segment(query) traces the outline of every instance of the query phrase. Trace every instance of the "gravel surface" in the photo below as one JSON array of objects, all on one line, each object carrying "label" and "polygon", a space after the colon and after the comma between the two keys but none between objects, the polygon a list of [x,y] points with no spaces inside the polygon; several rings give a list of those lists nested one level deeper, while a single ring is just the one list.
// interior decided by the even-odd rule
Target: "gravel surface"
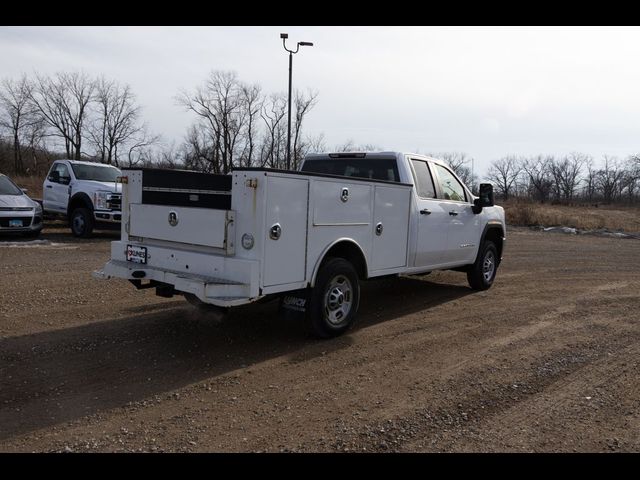
[{"label": "gravel surface", "polygon": [[119,280],[100,282],[89,275],[109,258],[109,244],[118,234],[103,233],[90,240],[75,240],[62,228],[48,228],[41,237],[47,241],[22,247],[0,241],[0,451],[110,452],[283,451],[406,452],[495,451],[638,451],[640,447],[640,241],[577,235],[557,235],[511,228],[504,258],[493,287],[484,293],[469,290],[463,273],[449,272],[365,283],[358,323],[346,336],[326,341],[311,339],[297,319],[279,317],[276,302],[239,307],[226,319],[218,322],[195,310],[180,297],[164,299]]}]

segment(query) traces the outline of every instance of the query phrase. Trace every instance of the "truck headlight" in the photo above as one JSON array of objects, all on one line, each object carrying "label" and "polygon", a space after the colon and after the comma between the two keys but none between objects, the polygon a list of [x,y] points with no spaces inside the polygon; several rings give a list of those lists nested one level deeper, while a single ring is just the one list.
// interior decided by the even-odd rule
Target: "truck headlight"
[{"label": "truck headlight", "polygon": [[243,234],[242,239],[241,238],[243,248],[250,250],[254,245],[254,239],[253,235],[247,233]]},{"label": "truck headlight", "polygon": [[107,210],[108,208],[107,202],[110,198],[112,192],[103,191],[99,191],[94,194],[94,208],[97,210]]}]

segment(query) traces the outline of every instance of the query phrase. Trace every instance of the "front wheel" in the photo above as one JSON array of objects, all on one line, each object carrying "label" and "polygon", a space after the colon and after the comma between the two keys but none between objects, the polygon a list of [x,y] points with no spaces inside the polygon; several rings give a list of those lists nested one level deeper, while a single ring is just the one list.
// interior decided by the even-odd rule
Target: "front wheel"
[{"label": "front wheel", "polygon": [[92,211],[87,208],[77,208],[73,210],[70,219],[70,225],[73,235],[77,237],[84,238],[90,237],[94,226],[94,221]]},{"label": "front wheel", "polygon": [[481,247],[475,262],[470,268],[467,273],[468,282],[471,287],[476,290],[486,290],[492,286],[498,267],[498,256],[496,247],[494,243],[490,241],[484,241]]},{"label": "front wheel", "polygon": [[311,332],[318,337],[327,338],[338,336],[350,328],[353,322],[358,308],[360,296],[360,289],[357,272],[351,263],[341,258],[331,258],[324,263],[318,274],[315,286],[312,292],[308,318]]}]

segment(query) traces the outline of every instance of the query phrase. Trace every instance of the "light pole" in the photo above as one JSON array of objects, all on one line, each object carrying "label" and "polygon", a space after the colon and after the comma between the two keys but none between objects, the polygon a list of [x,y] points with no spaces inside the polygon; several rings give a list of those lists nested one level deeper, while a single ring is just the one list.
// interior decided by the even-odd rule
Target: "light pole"
[{"label": "light pole", "polygon": [[286,40],[288,37],[288,33],[281,33],[280,37],[283,41],[283,46],[286,51],[289,52],[289,75],[288,98],[288,124],[287,147],[287,153],[286,162],[287,170],[291,169],[290,168],[290,155],[291,133],[291,106],[292,84],[292,58],[293,54],[298,53],[299,47],[302,46],[313,46],[313,43],[309,42],[298,42],[295,51],[287,49],[286,44]]}]

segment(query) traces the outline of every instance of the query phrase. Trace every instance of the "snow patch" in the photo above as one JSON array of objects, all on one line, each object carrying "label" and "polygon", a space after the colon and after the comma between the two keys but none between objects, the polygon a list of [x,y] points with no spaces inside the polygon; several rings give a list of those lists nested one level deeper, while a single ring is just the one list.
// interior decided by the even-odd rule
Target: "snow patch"
[{"label": "snow patch", "polygon": [[35,239],[37,240],[21,241],[0,241],[0,247],[17,248],[41,248],[64,249],[75,249],[79,247],[63,243],[55,243],[48,240],[42,239]]}]

